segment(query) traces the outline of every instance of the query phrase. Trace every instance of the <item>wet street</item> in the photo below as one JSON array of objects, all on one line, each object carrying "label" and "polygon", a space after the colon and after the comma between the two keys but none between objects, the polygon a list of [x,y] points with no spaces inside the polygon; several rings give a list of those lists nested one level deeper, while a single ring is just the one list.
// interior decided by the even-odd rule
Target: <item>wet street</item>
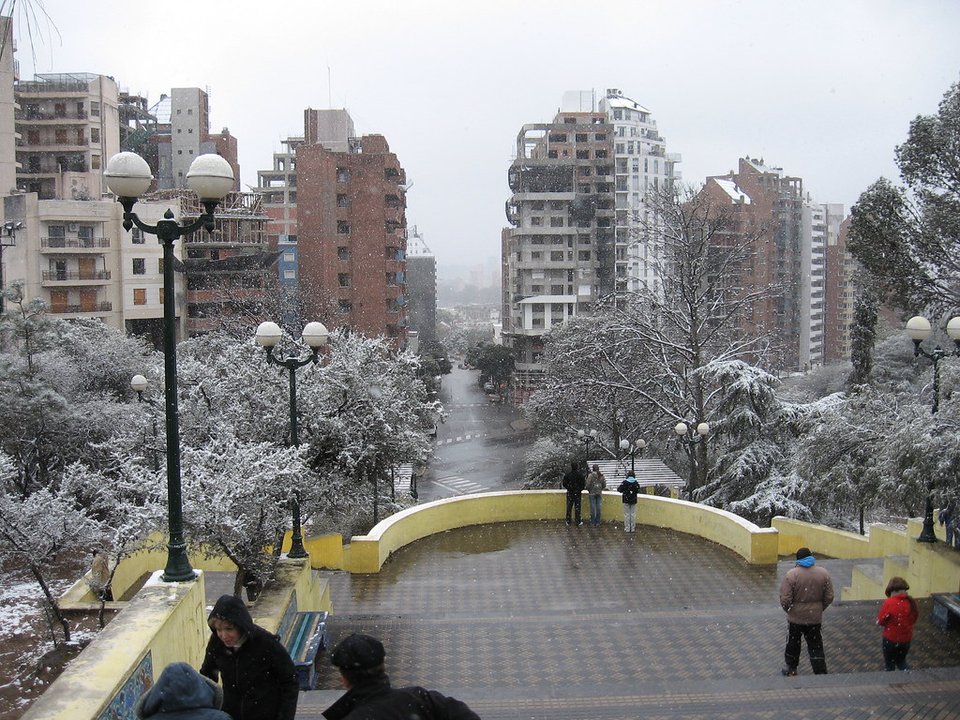
[{"label": "wet street", "polygon": [[440,396],[447,414],[446,421],[438,425],[438,432],[434,444],[434,456],[418,486],[421,502],[494,489],[517,489],[521,486],[523,457],[530,440],[529,433],[517,429],[520,413],[512,407],[491,402],[490,397],[477,385],[478,371],[455,368],[443,378]]}]

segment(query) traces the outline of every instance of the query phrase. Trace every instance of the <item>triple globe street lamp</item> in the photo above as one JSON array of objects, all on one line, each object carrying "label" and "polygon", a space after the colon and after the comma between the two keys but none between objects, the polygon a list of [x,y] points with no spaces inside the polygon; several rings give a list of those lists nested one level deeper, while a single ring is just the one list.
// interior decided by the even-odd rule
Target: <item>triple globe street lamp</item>
[{"label": "triple globe street lamp", "polygon": [[123,228],[129,232],[134,225],[147,234],[156,235],[163,247],[163,276],[164,366],[168,511],[168,556],[162,579],[167,582],[191,581],[196,577],[187,556],[183,532],[179,426],[178,417],[176,354],[176,317],[174,263],[174,245],[177,240],[202,228],[211,234],[215,227],[214,214],[217,205],[236,186],[232,168],[223,157],[213,154],[201,154],[192,163],[186,175],[186,185],[197,194],[205,210],[197,219],[184,225],[177,223],[169,207],[157,225],[144,224],[132,209],[139,199],[148,190],[153,180],[149,166],[143,158],[133,152],[121,152],[108,160],[104,175],[108,187],[116,196],[123,208]]},{"label": "triple globe street lamp", "polygon": [[[914,316],[908,320],[906,327],[908,334],[914,345],[914,357],[922,356],[932,361],[933,367],[933,397],[931,413],[936,414],[939,408],[940,392],[940,377],[939,364],[943,359],[953,356],[960,356],[960,317],[954,317],[949,320],[946,327],[947,334],[955,342],[953,351],[943,349],[938,343],[931,352],[922,347],[922,343],[932,335],[932,329],[929,320],[922,316]],[[923,525],[921,533],[917,538],[918,542],[932,543],[936,542],[933,507],[932,484],[926,497]]]},{"label": "triple globe street lamp", "polygon": [[[255,339],[257,344],[264,348],[268,363],[288,369],[289,383],[290,443],[293,448],[299,446],[296,388],[296,370],[309,364],[318,362],[320,348],[326,345],[329,335],[327,328],[321,323],[316,321],[307,323],[302,332],[302,340],[308,352],[305,356],[300,347],[295,350],[276,351],[283,334],[280,327],[274,322],[266,321],[257,326]],[[293,521],[291,547],[286,556],[292,558],[303,558],[308,556],[303,544],[299,492],[294,488],[291,498]]]}]

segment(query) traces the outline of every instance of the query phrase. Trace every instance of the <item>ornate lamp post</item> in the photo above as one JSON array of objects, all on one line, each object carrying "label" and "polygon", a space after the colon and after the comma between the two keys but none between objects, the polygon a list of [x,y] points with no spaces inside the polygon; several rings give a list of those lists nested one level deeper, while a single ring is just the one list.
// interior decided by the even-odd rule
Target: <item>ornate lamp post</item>
[{"label": "ornate lamp post", "polygon": [[581,429],[577,431],[577,438],[585,443],[585,450],[587,458],[587,462],[589,465],[589,447],[591,441],[596,441],[598,436],[598,432],[595,428],[588,432]]},{"label": "ornate lamp post", "polygon": [[172,211],[167,210],[163,219],[153,226],[143,222],[132,210],[140,195],[147,191],[153,179],[148,165],[144,159],[132,152],[122,152],[110,158],[104,174],[106,183],[123,207],[123,228],[129,232],[135,224],[144,233],[156,235],[163,246],[163,271],[164,366],[169,539],[167,564],[162,579],[167,582],[191,581],[196,577],[187,557],[183,531],[176,359],[176,319],[174,265],[174,245],[176,240],[202,228],[212,233],[214,227],[215,206],[234,188],[233,170],[225,159],[218,155],[206,154],[198,156],[191,165],[186,176],[187,186],[198,195],[205,211],[195,221],[182,226],[175,220]]},{"label": "ornate lamp post", "polygon": [[622,439],[620,442],[620,449],[625,452],[629,452],[631,463],[631,473],[635,473],[635,456],[638,454],[642,455],[646,445],[645,440],[641,439],[636,440],[632,445],[628,439]]},{"label": "ornate lamp post", "polygon": [[692,493],[698,482],[700,473],[700,460],[697,456],[697,445],[705,440],[710,431],[709,423],[701,422],[695,425],[682,421],[675,425],[674,430],[684,447],[690,463],[690,478],[688,488],[688,498],[692,500]]},{"label": "ornate lamp post", "polygon": [[[946,330],[948,335],[954,342],[955,346],[953,351],[944,350],[939,344],[931,352],[922,347],[922,343],[930,337],[932,331],[930,322],[924,317],[916,316],[909,319],[906,326],[908,334],[913,342],[915,357],[922,356],[931,360],[933,364],[933,397],[931,413],[936,414],[939,408],[940,385],[939,364],[945,357],[960,356],[960,317],[954,317],[947,322]],[[917,538],[918,542],[932,543],[936,542],[933,508],[932,484],[926,497],[924,519],[921,533]]]},{"label": "ornate lamp post", "polygon": [[[282,337],[282,331],[276,323],[268,321],[260,324],[256,331],[256,342],[265,349],[268,363],[288,369],[289,381],[290,442],[293,447],[299,446],[296,394],[296,370],[308,364],[319,362],[319,349],[326,344],[329,334],[327,329],[321,322],[310,322],[303,329],[302,340],[309,350],[309,354],[305,355],[298,350],[295,354],[291,352],[281,356],[274,350]],[[301,520],[299,494],[295,488],[291,498],[293,521],[291,547],[286,556],[292,558],[302,558],[307,556],[302,540]]]}]

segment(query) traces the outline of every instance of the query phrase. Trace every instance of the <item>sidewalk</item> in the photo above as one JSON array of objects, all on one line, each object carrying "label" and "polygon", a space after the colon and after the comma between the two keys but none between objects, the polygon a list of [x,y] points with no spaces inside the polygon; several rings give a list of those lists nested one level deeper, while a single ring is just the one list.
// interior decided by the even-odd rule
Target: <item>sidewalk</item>
[{"label": "sidewalk", "polygon": [[[930,621],[930,601],[923,601],[911,656],[911,673],[883,673],[879,631],[874,621],[878,602],[837,604],[824,615],[824,637],[830,676],[812,676],[805,656],[797,678],[780,677],[786,621],[777,603],[778,580],[793,562],[757,568],[720,546],[684,534],[641,526],[634,538],[610,523],[598,529],[544,521],[466,528],[429,537],[397,552],[377,575],[332,574],[334,612],[330,628],[333,643],[353,630],[380,636],[387,649],[387,669],[395,685],[420,684],[468,701],[483,718],[830,718],[960,717],[960,648],[957,635],[941,633]],[[315,719],[341,692],[338,676],[325,657],[320,659],[319,690],[301,695],[299,720]],[[836,592],[849,583],[853,561],[821,560],[834,576]]]}]

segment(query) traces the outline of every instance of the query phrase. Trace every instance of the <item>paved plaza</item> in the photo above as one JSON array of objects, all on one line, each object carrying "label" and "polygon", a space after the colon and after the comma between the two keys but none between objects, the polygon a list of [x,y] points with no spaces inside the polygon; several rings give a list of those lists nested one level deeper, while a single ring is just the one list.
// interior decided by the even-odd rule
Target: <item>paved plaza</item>
[{"label": "paved plaza", "polygon": [[[805,654],[795,679],[780,676],[787,620],[777,601],[779,579],[793,563],[786,559],[774,567],[751,567],[732,551],[692,536],[640,525],[635,537],[624,534],[620,525],[570,527],[555,521],[531,521],[462,528],[426,538],[396,552],[377,575],[330,574],[334,612],[330,622],[332,643],[354,630],[381,637],[387,649],[387,669],[394,685],[421,684],[465,700],[484,718],[661,718],[665,720],[708,718],[960,718],[960,635],[942,632],[930,623],[930,601],[923,600],[911,654],[912,672],[883,673],[876,602],[837,603],[826,612],[823,631],[830,676],[812,676]],[[318,690],[301,695],[298,720],[315,719],[341,692],[337,673],[322,656]],[[854,561],[819,560],[833,575],[837,595],[849,583]]]}]

